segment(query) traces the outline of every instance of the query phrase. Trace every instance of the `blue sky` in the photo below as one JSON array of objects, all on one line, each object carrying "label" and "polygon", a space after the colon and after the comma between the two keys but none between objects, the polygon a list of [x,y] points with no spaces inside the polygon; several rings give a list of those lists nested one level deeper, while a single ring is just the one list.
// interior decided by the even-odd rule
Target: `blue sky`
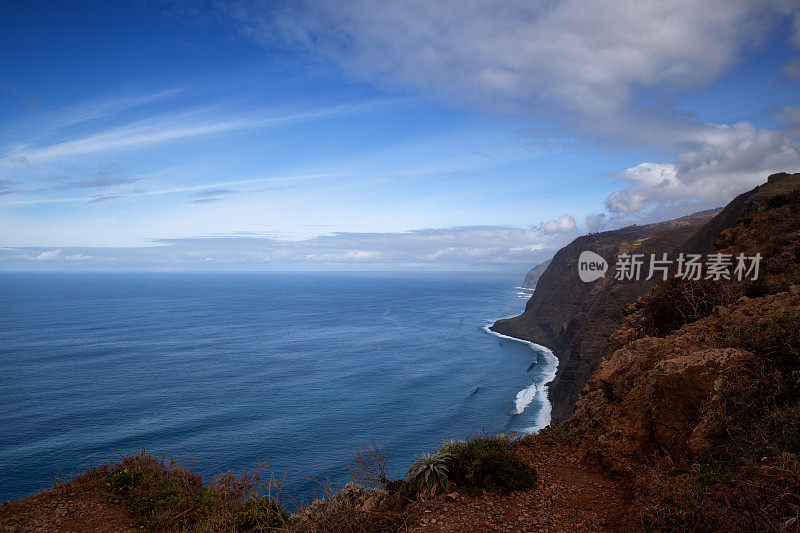
[{"label": "blue sky", "polygon": [[360,0],[345,4],[321,0],[312,2],[187,2],[73,3],[5,2],[0,14],[0,269],[125,269],[186,270],[455,268],[524,271],[582,233],[678,216],[724,203],[777,171],[800,171],[800,11],[797,1],[609,2],[383,2]]}]

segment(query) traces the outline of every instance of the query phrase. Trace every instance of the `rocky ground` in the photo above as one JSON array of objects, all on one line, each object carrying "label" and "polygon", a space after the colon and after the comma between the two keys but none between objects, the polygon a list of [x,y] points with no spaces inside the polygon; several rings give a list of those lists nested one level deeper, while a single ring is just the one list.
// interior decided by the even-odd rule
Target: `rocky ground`
[{"label": "rocky ground", "polygon": [[94,486],[78,485],[73,484],[41,493],[23,500],[6,503],[0,507],[0,532],[80,532],[89,533],[112,532],[128,532],[139,531],[131,522],[120,501],[109,492]]},{"label": "rocky ground", "polygon": [[420,505],[411,518],[411,531],[461,532],[466,531],[528,531],[533,532],[616,531],[631,501],[632,489],[626,482],[580,463],[576,451],[570,444],[537,444],[530,446],[521,446],[519,452],[525,459],[536,467],[539,474],[539,483],[534,489],[522,492],[484,494],[473,498],[462,495],[457,492]]}]

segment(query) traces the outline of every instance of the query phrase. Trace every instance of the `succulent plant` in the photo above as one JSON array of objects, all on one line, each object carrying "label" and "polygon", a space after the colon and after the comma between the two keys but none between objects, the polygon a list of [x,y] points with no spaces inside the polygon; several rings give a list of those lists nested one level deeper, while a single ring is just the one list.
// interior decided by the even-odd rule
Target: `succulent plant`
[{"label": "succulent plant", "polygon": [[435,454],[423,454],[416,459],[408,469],[407,478],[410,485],[420,497],[432,496],[438,492],[445,491],[449,488],[450,482],[448,476],[448,464],[452,459],[452,455],[440,452]]}]

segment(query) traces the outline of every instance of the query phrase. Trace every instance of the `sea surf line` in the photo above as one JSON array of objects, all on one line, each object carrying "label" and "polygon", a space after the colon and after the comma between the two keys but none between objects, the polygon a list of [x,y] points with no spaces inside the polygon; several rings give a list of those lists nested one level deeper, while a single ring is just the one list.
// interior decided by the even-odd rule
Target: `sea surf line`
[{"label": "sea surf line", "polygon": [[537,360],[534,364],[538,367],[541,363],[545,365],[542,371],[542,379],[535,381],[529,386],[521,390],[516,394],[514,415],[522,414],[538,394],[542,401],[542,407],[537,416],[535,425],[525,429],[526,433],[535,433],[547,426],[551,422],[552,405],[549,399],[548,384],[555,379],[558,363],[558,359],[549,348],[532,342],[499,333],[490,329],[493,322],[481,328],[487,333],[503,339],[507,339],[528,345],[537,355]]}]

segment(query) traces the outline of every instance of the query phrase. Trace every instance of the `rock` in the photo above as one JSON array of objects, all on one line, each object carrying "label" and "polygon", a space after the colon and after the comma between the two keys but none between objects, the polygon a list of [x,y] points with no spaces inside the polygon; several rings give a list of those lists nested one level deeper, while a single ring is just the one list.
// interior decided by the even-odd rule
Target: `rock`
[{"label": "rock", "polygon": [[721,312],[687,325],[663,338],[647,337],[627,342],[604,359],[587,385],[569,422],[570,430],[579,441],[585,459],[599,462],[618,473],[633,473],[656,451],[662,451],[678,462],[699,457],[713,447],[724,445],[729,436],[724,430],[724,418],[720,414],[728,390],[747,390],[752,384],[751,374],[760,372],[761,359],[756,354],[740,348],[722,347],[732,335],[744,335],[764,329],[764,324],[785,324],[788,317],[800,315],[800,295],[792,295],[790,291],[749,299],[740,299]]}]

